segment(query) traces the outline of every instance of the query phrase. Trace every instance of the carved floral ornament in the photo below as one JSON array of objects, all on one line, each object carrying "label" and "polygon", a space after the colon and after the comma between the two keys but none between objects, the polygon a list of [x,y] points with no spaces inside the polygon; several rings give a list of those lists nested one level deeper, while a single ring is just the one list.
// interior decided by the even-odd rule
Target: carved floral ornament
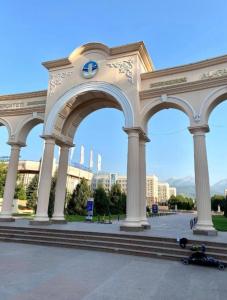
[{"label": "carved floral ornament", "polygon": [[67,72],[62,72],[57,74],[51,75],[50,74],[49,89],[49,95],[53,95],[57,86],[61,85],[63,83],[64,79],[71,76],[73,72],[71,71],[65,71]]},{"label": "carved floral ornament", "polygon": [[125,75],[130,83],[133,83],[134,62],[133,59],[128,59],[126,60],[119,61],[112,63],[107,63],[107,66],[111,67],[109,68],[114,68],[118,69],[119,73],[124,74],[126,74]]}]

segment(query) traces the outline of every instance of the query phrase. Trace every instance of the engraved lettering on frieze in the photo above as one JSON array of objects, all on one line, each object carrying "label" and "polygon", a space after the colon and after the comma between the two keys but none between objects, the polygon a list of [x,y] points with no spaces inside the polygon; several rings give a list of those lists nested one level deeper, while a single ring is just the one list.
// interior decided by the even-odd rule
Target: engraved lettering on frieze
[{"label": "engraved lettering on frieze", "polygon": [[25,104],[22,102],[19,102],[15,103],[8,103],[0,104],[0,110],[16,109],[24,108]]},{"label": "engraved lettering on frieze", "polygon": [[150,84],[150,88],[162,87],[165,86],[178,84],[187,82],[187,78],[185,77],[181,77],[183,78],[179,78],[166,81],[157,82]]},{"label": "engraved lettering on frieze", "polygon": [[133,73],[134,63],[132,59],[128,59],[128,60],[119,61],[114,63],[107,63],[107,67],[108,66],[111,68],[115,68],[119,70],[119,73],[125,74],[125,75],[130,83],[133,83]]},{"label": "engraved lettering on frieze", "polygon": [[49,89],[49,95],[52,95],[55,91],[56,87],[62,84],[65,78],[69,77],[71,76],[73,72],[72,71],[68,71],[66,72],[62,72],[57,74],[51,75],[50,74]]},{"label": "engraved lettering on frieze", "polygon": [[46,103],[46,101],[44,100],[40,100],[42,101],[35,101],[27,102],[27,106],[34,106],[45,105]]},{"label": "engraved lettering on frieze", "polygon": [[202,74],[200,78],[202,80],[207,79],[220,77],[225,76],[227,75],[227,69],[225,68],[223,69],[221,69],[213,71],[209,71],[205,73]]}]

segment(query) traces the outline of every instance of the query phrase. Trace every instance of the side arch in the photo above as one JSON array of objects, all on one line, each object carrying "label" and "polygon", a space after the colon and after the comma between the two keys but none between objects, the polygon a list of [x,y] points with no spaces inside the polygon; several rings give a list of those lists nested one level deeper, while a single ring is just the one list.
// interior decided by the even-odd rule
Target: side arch
[{"label": "side arch", "polygon": [[196,121],[197,116],[195,111],[191,104],[185,100],[177,97],[172,96],[162,95],[161,98],[155,101],[152,101],[145,106],[141,112],[141,114],[142,126],[145,131],[147,131],[147,124],[150,118],[155,114],[160,111],[164,109],[172,108],[177,109],[185,113],[186,115],[189,119],[190,124]]},{"label": "side arch", "polygon": [[28,135],[32,128],[41,123],[44,123],[44,117],[43,117],[39,115],[35,115],[37,116],[32,116],[27,118],[20,123],[16,132],[15,135],[14,141],[24,145],[26,145],[26,140]]},{"label": "side arch", "polygon": [[49,114],[48,113],[46,124],[44,130],[44,135],[52,135],[54,130],[55,125],[59,116],[59,115],[64,108],[70,101],[73,97],[74,99],[81,94],[88,92],[102,92],[108,95],[113,97],[120,106],[125,118],[125,127],[133,127],[134,123],[134,114],[132,106],[130,102],[122,90],[115,85],[104,82],[88,82],[90,83],[85,83],[78,85],[67,91],[64,95],[59,98],[52,108]]},{"label": "side arch", "polygon": [[212,91],[203,101],[200,107],[200,109],[199,113],[201,117],[201,121],[204,121],[204,123],[208,124],[209,117],[214,108],[219,104],[225,100],[227,100],[227,86],[223,86],[225,87],[218,88]]},{"label": "side arch", "polygon": [[3,118],[1,116],[0,121],[0,126],[2,126],[2,125],[6,127],[8,132],[8,138],[9,140],[12,134],[12,129],[10,123]]}]

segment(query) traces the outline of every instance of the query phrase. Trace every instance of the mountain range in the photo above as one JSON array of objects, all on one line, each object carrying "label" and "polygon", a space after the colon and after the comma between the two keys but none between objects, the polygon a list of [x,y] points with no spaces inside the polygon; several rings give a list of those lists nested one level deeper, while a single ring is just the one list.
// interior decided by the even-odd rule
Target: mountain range
[{"label": "mountain range", "polygon": [[[186,196],[193,197],[194,199],[195,195],[195,181],[193,177],[189,176],[181,178],[170,178],[166,180],[170,185],[171,186],[176,187],[177,191],[177,194],[182,194]],[[227,179],[223,179],[212,185],[211,186],[211,195],[218,194],[224,195],[224,190],[227,189]]]}]

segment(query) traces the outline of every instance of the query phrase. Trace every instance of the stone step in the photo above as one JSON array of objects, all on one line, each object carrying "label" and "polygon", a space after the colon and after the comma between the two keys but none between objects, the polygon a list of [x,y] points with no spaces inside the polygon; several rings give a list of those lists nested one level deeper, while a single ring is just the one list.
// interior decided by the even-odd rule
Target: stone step
[{"label": "stone step", "polygon": [[[44,243],[54,243],[62,245],[66,244],[69,245],[71,244],[75,246],[80,245],[87,246],[88,248],[95,247],[103,247],[108,249],[110,248],[116,251],[115,249],[121,249],[137,251],[142,252],[147,252],[156,253],[160,255],[172,255],[186,257],[190,255],[191,251],[183,249],[179,247],[174,249],[170,248],[168,244],[157,245],[150,245],[138,243],[134,240],[129,242],[129,239],[121,239],[120,242],[115,240],[107,241],[100,240],[98,239],[94,240],[90,240],[89,236],[86,237],[86,239],[81,239],[75,236],[69,239],[68,237],[62,236],[61,237],[57,236],[46,236],[34,234],[26,234],[15,232],[9,233],[0,233],[1,240],[5,240],[9,241],[10,240],[15,241],[13,240],[28,241],[38,241]],[[207,250],[207,254],[215,257],[224,261],[227,261],[227,254],[223,252],[221,247],[218,251],[212,252],[213,249]]]},{"label": "stone step", "polygon": [[85,238],[81,238],[83,239],[76,237],[72,238],[64,237],[44,236],[36,235],[12,234],[0,233],[0,237],[5,237],[15,239],[13,238],[30,239],[36,239],[44,241],[54,241],[58,242],[77,243],[82,243],[94,245],[100,245],[109,247],[113,247],[132,248],[136,250],[150,251],[153,250],[161,252],[166,252],[168,249],[168,253],[174,253],[178,252],[179,253],[184,254],[185,250],[182,249],[178,247],[179,248],[171,248],[164,244],[162,245],[150,245],[138,243],[134,242],[136,241],[131,241],[127,239],[122,239],[121,241],[111,240],[107,241],[102,239],[92,239],[92,241],[89,237]]},{"label": "stone step", "polygon": [[[121,234],[113,233],[94,232],[90,231],[81,231],[71,230],[42,228],[32,227],[23,227],[5,226],[1,226],[0,224],[0,232],[8,230],[9,231],[15,231],[34,232],[38,232],[46,234],[58,234],[62,235],[63,234],[69,236],[79,235],[86,236],[105,237],[105,235],[108,239],[109,237],[118,238],[128,238],[131,240],[154,241],[161,241],[171,243],[174,245],[179,245],[176,241],[176,239],[167,237],[146,236],[142,236],[134,234],[129,234],[119,233]],[[200,244],[200,246],[203,242],[208,248],[208,246],[221,247],[226,247],[227,250],[227,243],[214,242],[201,240],[188,240],[188,245],[186,246],[189,246],[193,244]]]},{"label": "stone step", "polygon": [[[172,244],[172,243],[161,241],[148,241],[144,240],[144,241],[140,240],[132,239],[134,240],[128,239],[122,238],[124,237],[119,238],[107,237],[99,237],[84,235],[86,236],[80,235],[70,235],[70,236],[50,234],[42,234],[42,235],[38,232],[15,232],[17,231],[1,232],[0,230],[0,236],[15,237],[22,237],[27,238],[34,237],[46,240],[51,239],[66,240],[70,242],[80,241],[93,242],[105,243],[114,244],[125,244],[128,246],[136,247],[134,246],[143,247],[153,247],[162,249],[160,250],[168,248],[170,252],[171,251],[182,251],[183,253],[187,250],[179,247],[177,243]],[[218,255],[221,254],[227,254],[227,249],[218,247],[207,247],[207,253],[214,253]],[[189,250],[190,243],[187,248]]]},{"label": "stone step", "polygon": [[77,243],[77,244],[62,242],[62,243],[54,241],[46,241],[35,239],[10,238],[4,237],[0,237],[0,241],[11,242],[19,243],[32,244],[48,246],[62,247],[80,249],[102,251],[114,253],[118,253],[137,256],[141,256],[157,258],[169,259],[174,260],[178,260],[178,261],[185,257],[185,255],[179,255],[167,253],[162,253],[150,251],[144,251],[131,249],[131,248],[111,247],[81,243]]},{"label": "stone step", "polygon": [[172,242],[161,240],[163,241],[155,240],[156,239],[148,240],[146,238],[142,239],[133,238],[129,237],[121,236],[107,236],[97,235],[77,234],[68,234],[58,233],[48,232],[48,233],[36,231],[30,231],[24,230],[26,231],[6,230],[0,230],[0,235],[3,234],[13,234],[34,235],[38,235],[44,237],[60,237],[74,239],[84,239],[95,240],[99,239],[105,241],[113,241],[121,243],[123,241],[127,240],[128,243],[133,243],[149,245],[168,245],[168,247],[173,248],[179,248],[179,246],[177,242],[176,241]]}]

